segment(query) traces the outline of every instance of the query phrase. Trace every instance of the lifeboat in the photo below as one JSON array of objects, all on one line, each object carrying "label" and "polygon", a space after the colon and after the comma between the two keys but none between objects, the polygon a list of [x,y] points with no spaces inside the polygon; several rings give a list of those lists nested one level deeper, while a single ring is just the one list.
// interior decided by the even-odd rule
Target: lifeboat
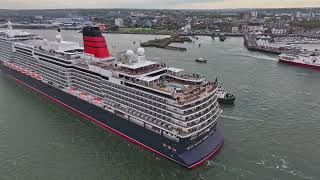
[{"label": "lifeboat", "polygon": [[93,103],[96,104],[101,104],[103,102],[103,98],[96,96],[94,97],[93,98]]},{"label": "lifeboat", "polygon": [[22,68],[21,69],[21,73],[26,74],[26,69]]},{"label": "lifeboat", "polygon": [[31,77],[36,78],[36,73],[35,72],[31,72]]},{"label": "lifeboat", "polygon": [[93,101],[98,102],[96,103],[101,103],[103,100],[103,98],[96,96],[94,98],[93,96]]},{"label": "lifeboat", "polygon": [[28,69],[26,72],[26,75],[31,76],[31,73]]},{"label": "lifeboat", "polygon": [[68,92],[72,94],[76,93],[77,89],[74,87],[69,87],[68,90]]},{"label": "lifeboat", "polygon": [[17,69],[17,71],[21,72],[22,70],[22,68],[18,66]]},{"label": "lifeboat", "polygon": [[94,101],[98,101],[99,102],[103,101],[103,98],[97,96],[93,98]]},{"label": "lifeboat", "polygon": [[43,79],[41,75],[37,73],[35,73],[35,78],[38,80],[42,80]]},{"label": "lifeboat", "polygon": [[81,92],[80,95],[81,98],[87,99],[89,95],[89,93],[87,92]]},{"label": "lifeboat", "polygon": [[18,66],[14,64],[13,63],[10,67],[13,69],[17,70]]}]

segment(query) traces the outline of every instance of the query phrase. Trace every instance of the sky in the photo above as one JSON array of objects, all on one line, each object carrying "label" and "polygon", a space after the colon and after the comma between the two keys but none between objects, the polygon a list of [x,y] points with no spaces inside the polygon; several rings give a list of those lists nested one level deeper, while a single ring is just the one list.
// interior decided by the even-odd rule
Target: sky
[{"label": "sky", "polygon": [[170,9],[218,9],[241,8],[266,8],[307,7],[320,7],[320,0],[0,0],[1,5],[0,9],[38,9],[71,8],[131,8]]}]

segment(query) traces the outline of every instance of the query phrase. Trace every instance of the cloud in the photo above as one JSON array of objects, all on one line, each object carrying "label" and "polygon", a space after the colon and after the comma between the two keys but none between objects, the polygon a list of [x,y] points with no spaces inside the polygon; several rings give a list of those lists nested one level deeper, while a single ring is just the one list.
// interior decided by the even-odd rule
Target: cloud
[{"label": "cloud", "polygon": [[320,0],[266,0],[262,1],[256,0],[1,0],[1,8],[14,9],[27,9],[60,8],[167,8],[171,9],[182,8],[206,9],[211,8],[265,8],[288,7],[320,7]]},{"label": "cloud", "polygon": [[0,8],[5,9],[30,9],[53,8],[155,8],[159,7],[166,8],[170,8],[170,4],[176,2],[172,0],[135,0],[1,0],[1,6]]},{"label": "cloud", "polygon": [[210,8],[214,9],[219,8],[219,9],[226,8],[280,8],[293,7],[291,8],[300,7],[319,7],[320,5],[320,0],[268,0],[261,1],[257,0],[220,0],[222,1],[208,2],[188,2],[181,4],[179,4],[178,8],[182,8],[187,7],[197,9],[206,8]]}]

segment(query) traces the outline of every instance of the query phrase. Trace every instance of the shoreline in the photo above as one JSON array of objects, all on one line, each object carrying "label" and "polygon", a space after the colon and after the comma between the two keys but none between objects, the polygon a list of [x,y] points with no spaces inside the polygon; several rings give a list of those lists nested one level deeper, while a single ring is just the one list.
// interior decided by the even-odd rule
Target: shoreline
[{"label": "shoreline", "polygon": [[[82,28],[76,28],[78,27],[70,28],[63,28],[55,26],[25,26],[21,25],[21,26],[18,25],[14,27],[17,29],[26,30],[53,30],[60,29],[64,31],[76,31],[81,32],[82,30]],[[155,31],[147,32],[131,32],[113,31],[105,31],[102,33],[107,34],[133,34],[152,35],[169,35],[169,36],[177,32],[153,32]],[[202,32],[204,33],[198,32],[200,33],[184,34],[179,34],[179,36],[213,36],[211,35],[215,32],[210,33]],[[244,37],[244,34],[242,33],[233,33],[219,32],[226,36],[233,37]],[[1,26],[0,26],[0,28],[6,28]]]},{"label": "shoreline", "polygon": [[[154,32],[150,33],[144,32],[114,32],[106,31],[102,33],[107,34],[136,34],[153,35],[170,35],[174,32]],[[179,34],[179,36],[210,36],[213,34],[201,33],[195,33],[191,34]],[[238,34],[228,33],[222,33],[226,36],[233,37],[244,37],[244,34],[236,33]]]}]

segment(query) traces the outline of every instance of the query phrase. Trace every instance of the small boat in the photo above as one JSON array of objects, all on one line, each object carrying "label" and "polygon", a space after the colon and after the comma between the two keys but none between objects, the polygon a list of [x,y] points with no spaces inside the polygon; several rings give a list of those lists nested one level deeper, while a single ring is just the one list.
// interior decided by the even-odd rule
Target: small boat
[{"label": "small boat", "polygon": [[236,98],[236,96],[227,92],[228,91],[225,91],[223,87],[219,86],[218,89],[217,94],[218,102],[221,104],[234,104],[234,102]]},{"label": "small boat", "polygon": [[220,34],[219,37],[220,41],[225,41],[226,40],[226,36],[224,34]]},{"label": "small boat", "polygon": [[207,59],[202,58],[198,58],[194,61],[202,63],[207,63]]},{"label": "small boat", "polygon": [[214,32],[211,36],[211,37],[214,41],[216,35]]}]

